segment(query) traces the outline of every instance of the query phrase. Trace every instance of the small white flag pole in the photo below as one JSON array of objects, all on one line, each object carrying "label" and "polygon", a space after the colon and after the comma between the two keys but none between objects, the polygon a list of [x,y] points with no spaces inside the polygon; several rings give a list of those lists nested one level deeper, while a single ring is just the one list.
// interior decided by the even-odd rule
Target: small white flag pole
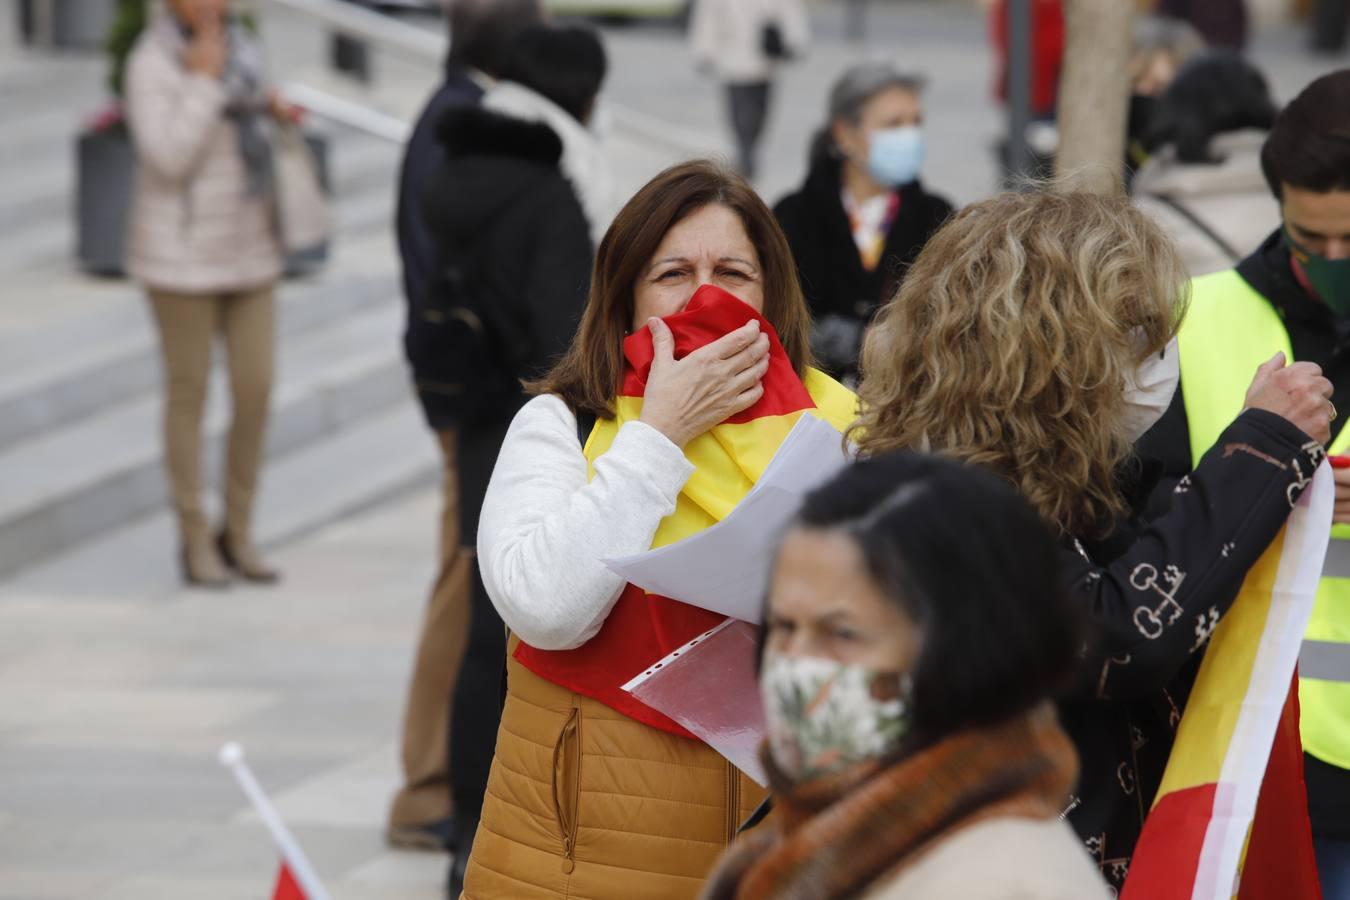
[{"label": "small white flag pole", "polygon": [[275,844],[285,863],[309,900],[332,900],[322,884],[305,854],[262,789],[245,761],[243,749],[238,743],[232,742],[223,746],[219,752],[219,762],[231,771],[242,790],[248,797],[271,834]]}]

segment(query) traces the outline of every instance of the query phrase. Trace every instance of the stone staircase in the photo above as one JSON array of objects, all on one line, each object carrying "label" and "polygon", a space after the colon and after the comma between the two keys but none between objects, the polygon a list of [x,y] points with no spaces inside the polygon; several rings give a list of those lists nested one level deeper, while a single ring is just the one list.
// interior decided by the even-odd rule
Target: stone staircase
[{"label": "stone staircase", "polygon": [[[6,128],[0,130],[0,579],[25,592],[151,593],[172,585],[176,542],[161,462],[159,362],[150,315],[138,288],[128,282],[87,277],[74,270],[74,136],[81,123],[105,102],[105,63],[99,55],[45,55],[9,48],[0,57],[0,96],[4,96]],[[279,295],[278,367],[257,527],[263,545],[281,543],[341,516],[437,479],[438,455],[410,392],[400,341],[403,313],[392,224],[399,146],[355,131],[315,121],[329,136],[338,230],[328,265],[314,276],[282,284]],[[410,122],[440,77],[437,63],[387,51],[374,54],[376,83],[362,86],[329,71],[327,32],[306,17],[268,3],[261,28],[272,76],[278,84],[298,83]],[[719,142],[688,128],[670,130],[660,118],[629,112],[606,138],[618,204],[663,167],[679,159],[725,150]],[[216,485],[229,403],[218,359],[205,422],[205,481]],[[682,66],[682,48],[638,37],[633,47],[615,45],[616,64],[630,67],[657,50]]]},{"label": "stone staircase", "polygon": [[[31,586],[86,582],[91,590],[141,590],[170,577],[176,544],[161,461],[159,363],[152,320],[140,291],[130,282],[91,278],[74,270],[72,222],[75,130],[102,99],[103,62],[98,57],[29,55],[0,63],[0,95],[6,96],[6,128],[0,138],[0,578]],[[433,484],[439,460],[409,389],[400,343],[403,313],[391,224],[399,148],[374,138],[317,123],[330,137],[337,231],[328,265],[311,277],[284,283],[279,290],[278,366],[257,527],[262,543],[274,545],[416,486]],[[205,424],[205,481],[218,483],[221,448],[229,417],[222,354],[218,351]]]}]

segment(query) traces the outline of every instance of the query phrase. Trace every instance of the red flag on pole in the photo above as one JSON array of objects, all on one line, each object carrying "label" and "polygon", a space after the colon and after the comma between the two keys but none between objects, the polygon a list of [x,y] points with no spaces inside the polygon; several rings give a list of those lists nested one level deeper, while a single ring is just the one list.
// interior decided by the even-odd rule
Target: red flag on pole
[{"label": "red flag on pole", "polygon": [[275,888],[271,900],[310,900],[295,879],[284,859],[280,865]]}]

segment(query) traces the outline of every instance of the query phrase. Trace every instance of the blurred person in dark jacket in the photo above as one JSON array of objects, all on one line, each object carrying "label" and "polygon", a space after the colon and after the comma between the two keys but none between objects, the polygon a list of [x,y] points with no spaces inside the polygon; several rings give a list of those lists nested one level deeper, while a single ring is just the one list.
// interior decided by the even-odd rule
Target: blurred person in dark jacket
[{"label": "blurred person in dark jacket", "polygon": [[440,849],[448,846],[453,828],[448,762],[449,706],[467,635],[471,549],[462,546],[459,533],[459,492],[455,417],[442,396],[429,382],[435,340],[422,341],[433,330],[424,318],[436,272],[436,246],[423,199],[446,156],[436,134],[437,123],[452,109],[476,106],[503,69],[511,43],[521,30],[543,18],[539,0],[458,0],[449,8],[451,44],[443,82],[433,93],[419,117],[405,151],[398,188],[397,235],[409,312],[405,342],[426,419],[442,450],[444,462],[444,500],[440,534],[439,566],[421,629],[405,710],[401,752],[404,782],[391,804],[387,838],[393,846]]},{"label": "blurred person in dark jacket", "polygon": [[824,370],[841,379],[855,378],[863,331],[875,311],[895,293],[910,263],[953,210],[946,198],[927,192],[918,179],[925,152],[920,80],[881,62],[854,67],[843,74],[831,90],[827,123],[816,138],[807,179],[798,191],[780,200],[774,211],[789,241],[815,325],[813,350]]},{"label": "blurred person in dark jacket", "polygon": [[[499,82],[487,91],[479,105],[461,105],[444,114],[435,128],[445,156],[421,202],[436,241],[432,305],[440,320],[427,326],[459,335],[449,358],[437,361],[437,376],[459,387],[459,538],[463,553],[472,554],[484,494],[509,423],[527,398],[520,381],[542,376],[569,347],[588,293],[594,250],[591,235],[595,215],[607,204],[608,173],[598,140],[587,129],[608,65],[599,37],[587,28],[531,25],[514,39]],[[457,898],[481,810],[501,713],[506,634],[470,554],[470,606],[467,644],[451,703],[450,778],[455,817],[456,854],[448,894]]]}]

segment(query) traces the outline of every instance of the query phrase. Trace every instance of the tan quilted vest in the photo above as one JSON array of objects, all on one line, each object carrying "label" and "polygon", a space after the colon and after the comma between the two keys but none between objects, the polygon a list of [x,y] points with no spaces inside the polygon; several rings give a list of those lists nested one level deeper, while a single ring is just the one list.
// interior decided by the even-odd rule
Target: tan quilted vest
[{"label": "tan quilted vest", "polygon": [[704,881],[739,826],[758,806],[767,793],[706,745],[643,725],[597,702],[539,678],[511,659],[515,639],[508,651],[508,692],[480,826],[466,876],[464,900],[561,900],[680,900],[697,897]]}]

